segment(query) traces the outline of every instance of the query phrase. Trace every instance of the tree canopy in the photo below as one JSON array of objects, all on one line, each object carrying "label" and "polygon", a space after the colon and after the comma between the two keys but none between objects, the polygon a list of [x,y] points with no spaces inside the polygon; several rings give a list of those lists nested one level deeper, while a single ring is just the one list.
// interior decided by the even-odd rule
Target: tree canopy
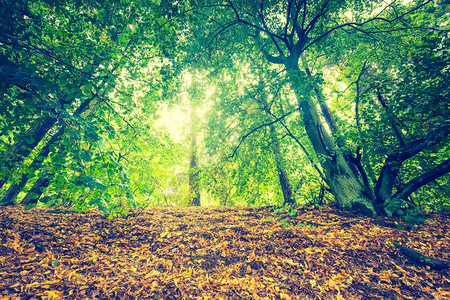
[{"label": "tree canopy", "polygon": [[111,218],[128,212],[130,208],[164,205],[314,205],[335,204],[340,208],[369,215],[414,217],[420,213],[449,210],[450,132],[448,31],[449,16],[446,1],[368,1],[292,0],[280,1],[206,0],[172,1],[143,0],[133,1],[84,1],[19,0],[12,5],[1,1],[0,60],[0,188],[2,205],[25,205],[26,209],[38,206],[71,206],[83,212],[94,206]]}]

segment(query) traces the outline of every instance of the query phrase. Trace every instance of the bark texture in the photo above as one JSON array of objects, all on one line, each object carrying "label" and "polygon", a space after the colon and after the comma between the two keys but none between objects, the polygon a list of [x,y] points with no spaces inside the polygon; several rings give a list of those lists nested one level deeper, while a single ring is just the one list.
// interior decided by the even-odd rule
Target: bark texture
[{"label": "bark texture", "polygon": [[356,177],[354,173],[345,159],[343,154],[324,127],[321,121],[316,107],[311,98],[303,95],[298,87],[299,81],[301,77],[300,70],[296,67],[291,67],[288,72],[290,81],[299,103],[299,107],[303,116],[303,120],[306,132],[318,157],[332,194],[333,194],[339,206],[343,209],[357,211],[371,216],[376,214],[369,191],[365,187]]}]

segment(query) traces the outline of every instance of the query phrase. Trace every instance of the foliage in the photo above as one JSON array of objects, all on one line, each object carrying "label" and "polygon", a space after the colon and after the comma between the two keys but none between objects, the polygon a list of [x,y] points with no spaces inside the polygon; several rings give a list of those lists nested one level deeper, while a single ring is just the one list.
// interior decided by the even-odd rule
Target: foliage
[{"label": "foliage", "polygon": [[[158,13],[165,13],[163,8],[153,10],[152,15],[147,15],[152,3],[110,3],[84,2],[67,4],[39,2],[32,3],[18,2],[16,7],[3,6],[2,15],[12,14],[7,20],[12,24],[2,36],[2,41],[6,46],[2,51],[2,91],[5,97],[2,103],[2,139],[4,143],[0,149],[6,163],[1,165],[2,178],[19,178],[25,174],[30,178],[27,188],[40,177],[49,176],[50,187],[39,203],[49,205],[74,205],[84,212],[91,205],[97,206],[105,213],[121,212],[126,213],[128,207],[136,205],[132,192],[127,168],[124,164],[132,150],[141,151],[128,141],[142,138],[142,133],[150,128],[151,118],[143,123],[140,117],[127,121],[129,115],[141,116],[155,111],[161,87],[153,88],[163,80],[170,86],[168,71],[161,72],[168,63],[161,58],[150,59],[160,49],[152,46],[152,41],[147,34],[153,30],[154,23],[149,21]],[[19,162],[13,154],[22,137],[41,127],[41,120],[50,121],[64,131],[65,137],[51,146],[48,156],[41,160],[42,164],[36,164],[35,170],[15,169],[12,163]],[[32,155],[24,154],[25,166],[29,165],[31,158],[49,142],[45,139],[41,141],[30,135],[26,140]],[[155,38],[168,27],[169,21],[158,25]],[[40,199],[40,193],[31,195],[32,200]],[[15,18],[25,20],[20,24],[12,23]],[[23,76],[23,72],[32,72],[34,77]],[[88,105],[80,110],[84,100]]]},{"label": "foliage", "polygon": [[[292,193],[292,203],[321,205],[336,201],[341,207],[384,215],[401,215],[408,223],[421,213],[449,210],[449,172],[448,42],[448,17],[444,1],[337,1],[263,1],[258,4],[240,0],[157,1],[30,1],[21,0],[12,5],[1,5],[0,64],[0,187],[2,205],[25,204],[26,210],[38,206],[72,206],[83,212],[94,206],[111,217],[128,214],[131,208],[159,205],[184,205],[189,203],[188,176],[195,173],[203,204],[259,206],[284,204],[288,185]],[[187,114],[189,108],[199,116],[185,123],[178,139],[162,123],[161,112],[178,109]],[[197,153],[196,167],[189,170],[189,153]],[[197,141],[194,148],[189,145],[194,135]]]}]

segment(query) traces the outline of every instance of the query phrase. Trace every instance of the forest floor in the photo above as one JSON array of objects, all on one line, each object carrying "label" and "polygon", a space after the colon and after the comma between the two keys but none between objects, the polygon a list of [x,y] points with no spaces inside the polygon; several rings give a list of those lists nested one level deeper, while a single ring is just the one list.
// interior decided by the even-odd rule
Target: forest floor
[{"label": "forest floor", "polygon": [[450,299],[450,270],[434,270],[427,266],[417,265],[390,242],[395,241],[436,259],[450,261],[450,215],[433,215],[424,223],[408,231],[396,229],[394,220],[378,218],[363,218],[330,208],[300,208],[292,219],[285,213],[275,213],[267,208],[181,207],[161,207],[132,212],[127,218],[108,219],[95,210],[87,213],[52,213],[47,209],[33,209],[25,212],[21,207],[2,207],[0,211],[0,299],[408,299]]}]

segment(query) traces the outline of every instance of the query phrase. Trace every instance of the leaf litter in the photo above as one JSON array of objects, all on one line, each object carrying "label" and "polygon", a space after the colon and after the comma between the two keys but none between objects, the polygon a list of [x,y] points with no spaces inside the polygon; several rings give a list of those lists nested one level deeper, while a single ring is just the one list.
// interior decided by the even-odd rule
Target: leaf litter
[{"label": "leaf litter", "polygon": [[450,287],[449,270],[433,270],[428,266],[416,264],[393,245],[394,241],[436,259],[450,261],[449,214],[436,214],[411,230],[398,230],[393,220],[382,218],[364,218],[326,207],[319,209],[299,207],[294,217],[289,219],[289,223],[283,222],[283,215],[274,213],[267,208],[217,207],[161,207],[132,212],[128,217],[110,220],[94,209],[84,214],[75,212],[57,214],[41,207],[26,212],[20,207],[2,207],[0,211],[0,295],[1,299],[267,299],[450,299]]}]

